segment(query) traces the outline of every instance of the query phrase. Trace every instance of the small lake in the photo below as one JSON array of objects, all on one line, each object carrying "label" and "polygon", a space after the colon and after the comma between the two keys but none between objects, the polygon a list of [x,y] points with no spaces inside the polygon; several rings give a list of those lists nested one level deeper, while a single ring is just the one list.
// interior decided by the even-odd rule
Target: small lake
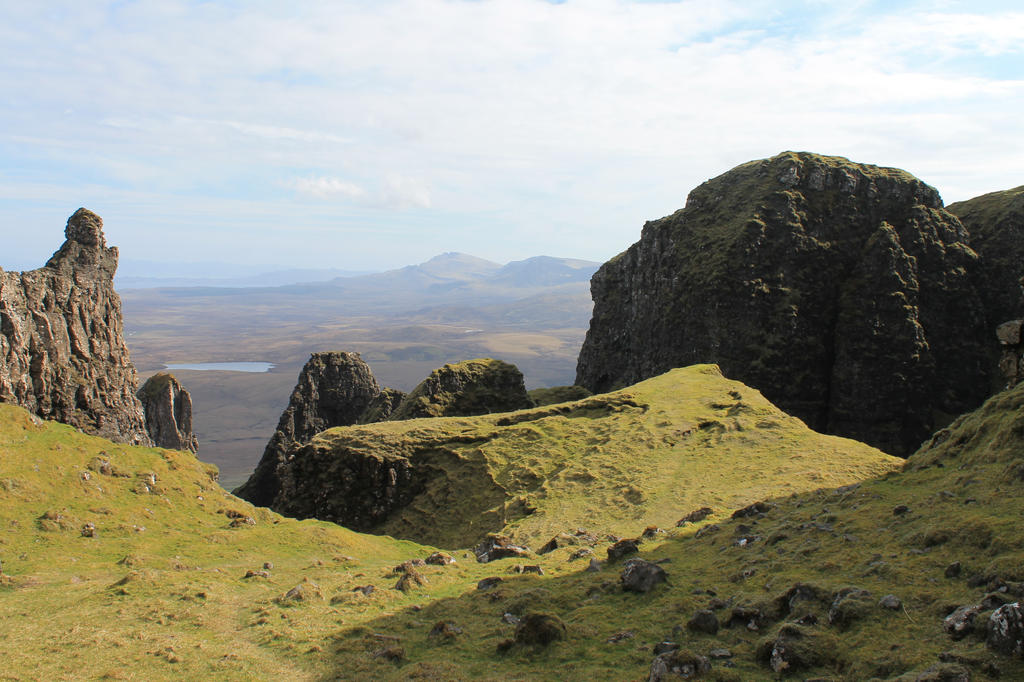
[{"label": "small lake", "polygon": [[235,371],[242,372],[263,373],[268,372],[275,366],[273,363],[261,362],[224,362],[220,363],[169,364],[165,365],[165,370],[198,370]]}]

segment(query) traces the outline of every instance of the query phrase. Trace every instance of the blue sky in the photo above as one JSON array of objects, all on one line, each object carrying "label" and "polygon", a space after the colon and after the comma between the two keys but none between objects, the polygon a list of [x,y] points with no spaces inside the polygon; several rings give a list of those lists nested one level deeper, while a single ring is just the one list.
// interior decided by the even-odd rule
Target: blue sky
[{"label": "blue sky", "polygon": [[394,0],[338,2],[15,2],[0,2],[0,268],[39,266],[60,243],[65,219],[80,205],[98,212],[123,260],[216,261],[265,265],[378,269],[419,262],[444,251],[463,251],[502,262],[540,254],[606,260],[637,240],[643,222],[676,211],[694,186],[743,162],[789,150],[809,150],[908,170],[939,189],[947,203],[1024,184],[1024,17],[1014,2],[629,2],[622,0]]}]

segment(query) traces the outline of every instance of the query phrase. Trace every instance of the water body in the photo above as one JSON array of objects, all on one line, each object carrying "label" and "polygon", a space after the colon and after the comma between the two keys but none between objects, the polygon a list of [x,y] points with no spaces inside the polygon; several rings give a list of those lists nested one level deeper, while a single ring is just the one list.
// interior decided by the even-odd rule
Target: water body
[{"label": "water body", "polygon": [[230,371],[261,373],[269,372],[275,366],[273,363],[261,362],[224,362],[222,363],[168,364],[164,366],[168,370],[207,370]]}]

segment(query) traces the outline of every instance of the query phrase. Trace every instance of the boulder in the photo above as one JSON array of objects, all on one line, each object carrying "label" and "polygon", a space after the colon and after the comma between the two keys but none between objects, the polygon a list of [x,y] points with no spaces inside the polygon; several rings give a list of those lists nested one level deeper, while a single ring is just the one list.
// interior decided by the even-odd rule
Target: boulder
[{"label": "boulder", "polygon": [[987,646],[997,652],[1019,658],[1024,657],[1024,611],[1018,601],[998,607],[988,619],[986,640]]},{"label": "boulder", "polygon": [[556,641],[563,640],[567,637],[567,627],[557,615],[538,613],[532,613],[523,617],[516,627],[514,639],[517,644],[540,646],[547,646]]},{"label": "boulder", "polygon": [[157,373],[147,380],[137,394],[143,406],[147,431],[154,444],[158,447],[196,452],[198,448],[198,440],[192,428],[192,403],[190,394],[171,373]]},{"label": "boulder", "polygon": [[499,412],[505,412],[532,407],[533,403],[526,392],[521,372],[514,365],[493,359],[477,359],[451,364],[447,364],[436,370],[401,400],[388,419],[392,421],[429,417],[456,416],[471,416]]},{"label": "boulder", "polygon": [[683,209],[644,226],[640,241],[602,266],[592,279],[593,319],[579,356],[576,383],[597,393],[632,384],[675,367],[718,362],[724,375],[760,390],[768,399],[815,430],[855,438],[894,454],[907,455],[951,416],[973,409],[990,393],[992,336],[973,275],[978,271],[978,255],[970,248],[967,231],[955,215],[944,210],[938,192],[904,171],[854,163],[843,158],[788,152],[769,159],[746,163],[692,190]]},{"label": "boulder", "polygon": [[679,678],[686,679],[695,679],[711,671],[711,666],[708,658],[683,649],[675,649],[658,655],[652,662],[647,682],[661,682]]},{"label": "boulder", "polygon": [[0,402],[16,404],[43,418],[63,422],[92,434],[122,443],[151,445],[140,402],[136,394],[139,380],[124,340],[121,302],[112,283],[119,259],[116,247],[107,247],[99,215],[80,207],[68,220],[65,230],[66,241],[41,269],[22,272],[0,272]]},{"label": "boulder", "polygon": [[667,581],[667,574],[660,566],[639,558],[634,558],[627,561],[621,574],[620,581],[624,591],[646,593],[653,589],[657,584]]}]

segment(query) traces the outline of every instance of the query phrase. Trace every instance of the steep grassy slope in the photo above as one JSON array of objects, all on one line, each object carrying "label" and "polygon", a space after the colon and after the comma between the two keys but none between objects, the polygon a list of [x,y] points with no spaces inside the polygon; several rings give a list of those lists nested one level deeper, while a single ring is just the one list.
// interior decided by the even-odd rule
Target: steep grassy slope
[{"label": "steep grassy slope", "polygon": [[[545,555],[548,562],[576,566],[576,573],[562,577],[508,577],[510,560],[493,564],[493,575],[507,578],[496,588],[433,603],[426,608],[340,631],[334,651],[337,675],[365,675],[380,679],[550,679],[554,670],[561,679],[646,680],[657,643],[668,640],[700,656],[716,651],[708,679],[955,680],[1024,679],[1022,660],[993,653],[984,644],[986,620],[993,606],[1024,597],[1024,537],[1019,524],[1024,492],[1024,385],[990,399],[980,410],[962,418],[914,455],[904,470],[853,485],[775,498],[766,514],[676,530],[643,545],[642,558],[661,564],[669,579],[645,595],[622,591],[619,564],[606,564],[599,573],[583,571],[583,561],[570,561],[572,546]],[[503,613],[522,617],[536,612],[559,617],[566,627],[565,639],[545,646],[509,643],[515,630]],[[964,638],[955,640],[943,631],[943,618],[958,606],[986,602]],[[404,653],[396,662],[371,658],[363,641],[366,628],[395,636]],[[687,624],[699,609],[711,610],[720,629],[713,635],[691,629]],[[438,622],[450,622],[451,637],[429,634]],[[890,593],[901,601],[889,609],[878,603]]]},{"label": "steep grassy slope", "polygon": [[855,441],[813,433],[802,422],[781,412],[754,390],[723,377],[716,366],[704,365],[675,370],[623,390],[556,405],[478,417],[422,419],[331,429],[289,452],[281,490],[272,506],[285,515],[333,520],[345,526],[443,546],[468,547],[490,532],[503,532],[530,546],[544,542],[557,533],[582,528],[596,534],[628,534],[647,524],[670,526],[691,509],[708,506],[720,515],[763,497],[845,484],[890,471],[902,462]]}]

